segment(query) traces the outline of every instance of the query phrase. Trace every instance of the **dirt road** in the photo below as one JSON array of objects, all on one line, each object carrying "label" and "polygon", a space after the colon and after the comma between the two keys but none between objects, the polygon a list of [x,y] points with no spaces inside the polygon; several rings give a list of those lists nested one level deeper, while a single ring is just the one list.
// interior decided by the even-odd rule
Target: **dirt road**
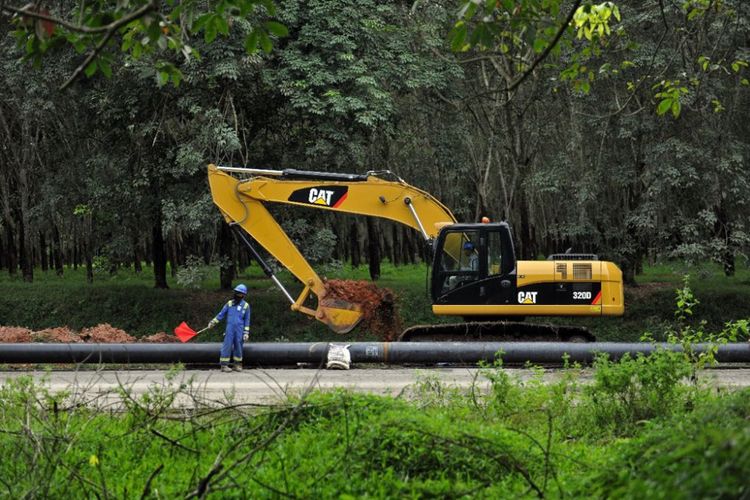
[{"label": "dirt road", "polygon": [[[395,395],[402,394],[409,395],[419,391],[420,387],[435,386],[438,381],[443,388],[469,390],[472,386],[484,392],[490,384],[475,368],[383,368],[379,369],[354,369],[347,371],[319,371],[311,369],[252,369],[237,373],[222,373],[217,370],[189,370],[175,373],[159,370],[78,371],[28,372],[12,371],[0,372],[0,384],[22,376],[30,376],[43,383],[53,391],[69,391],[73,399],[97,406],[111,407],[122,403],[121,387],[133,397],[138,397],[149,392],[158,393],[167,388],[182,388],[174,403],[177,406],[192,406],[200,403],[213,404],[229,401],[253,404],[269,404],[283,400],[288,395],[298,395],[311,388],[325,390],[344,388],[360,392]],[[700,374],[702,379],[716,386],[730,388],[750,387],[750,368],[708,369]],[[541,372],[525,369],[504,369],[510,376],[526,383],[538,377],[547,383],[559,380],[564,372],[560,370],[545,370]],[[579,380],[585,384],[591,381],[591,370],[582,370]]]}]

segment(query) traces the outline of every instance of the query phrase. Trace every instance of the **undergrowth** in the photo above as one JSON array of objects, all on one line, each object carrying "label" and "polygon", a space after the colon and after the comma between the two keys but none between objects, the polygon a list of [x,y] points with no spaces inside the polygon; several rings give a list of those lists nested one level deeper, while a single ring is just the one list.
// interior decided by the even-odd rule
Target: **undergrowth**
[{"label": "undergrowth", "polygon": [[687,281],[677,296],[677,312],[672,335],[687,348],[683,353],[657,347],[650,355],[624,356],[620,361],[598,356],[590,381],[582,377],[581,367],[568,364],[554,383],[544,383],[541,369],[528,381],[521,382],[504,369],[501,360],[480,368],[470,390],[451,389],[426,372],[414,386],[397,397],[366,395],[339,390],[284,396],[278,404],[254,406],[229,393],[222,401],[208,400],[188,375],[176,368],[143,395],[136,395],[132,385],[122,384],[110,393],[74,385],[64,392],[52,392],[45,381],[24,377],[8,380],[0,389],[0,494],[13,498],[206,498],[519,498],[529,497],[704,498],[748,498],[750,489],[750,390],[721,391],[702,383],[696,372],[715,361],[716,350],[698,351],[695,342],[731,340],[743,326],[731,322],[719,333],[708,333],[704,326],[685,326],[686,309],[695,307]]},{"label": "undergrowth", "polygon": [[208,401],[184,373],[175,372],[145,395],[135,396],[127,384],[108,394],[77,388],[54,394],[44,382],[25,377],[6,382],[0,390],[0,493],[11,498],[86,497],[109,498],[172,498],[176,497],[247,498],[388,498],[453,497],[496,498],[586,496],[641,498],[743,497],[750,494],[745,478],[750,477],[750,391],[720,392],[680,377],[691,370],[687,359],[662,350],[649,357],[597,362],[593,383],[583,383],[578,367],[568,368],[558,381],[547,385],[539,377],[522,383],[497,366],[481,368],[475,387],[468,391],[452,389],[427,376],[398,398],[364,395],[345,391],[309,392],[270,406],[253,406],[234,399]]},{"label": "undergrowth", "polygon": [[[139,274],[123,268],[114,275],[97,276],[93,284],[87,284],[82,268],[76,271],[68,269],[62,278],[51,272],[35,274],[35,283],[25,283],[0,272],[0,325],[29,327],[34,330],[62,326],[78,330],[102,323],[108,323],[138,337],[161,331],[169,332],[184,320],[197,330],[207,323],[230,297],[229,293],[220,291],[215,268],[203,268],[196,271],[189,279],[170,280],[170,290],[153,289],[153,278],[149,269]],[[674,290],[681,287],[681,266],[648,266],[640,279],[642,286],[625,288],[626,309],[623,318],[528,318],[533,321],[586,326],[602,341],[638,341],[643,331],[651,331],[657,340],[667,340],[667,327],[673,323],[672,311]],[[319,322],[289,310],[289,302],[257,266],[249,266],[234,282],[245,282],[250,288],[248,299],[253,309],[252,337],[254,341],[332,341],[341,339]],[[706,322],[706,329],[719,330],[729,318],[750,318],[750,272],[743,267],[734,278],[725,278],[717,267],[693,281],[694,295],[701,300],[700,311],[688,318],[688,323]],[[434,316],[427,293],[425,265],[394,266],[384,262],[378,285],[394,290],[403,326],[453,321],[458,318]],[[320,270],[329,278],[369,280],[366,265],[356,269],[344,265],[336,269]],[[302,288],[288,272],[280,271],[279,277],[295,297]],[[347,337],[352,341],[377,340],[378,336],[359,327]],[[221,330],[215,329],[200,335],[195,341],[221,341]],[[41,306],[45,314],[38,314]]]}]

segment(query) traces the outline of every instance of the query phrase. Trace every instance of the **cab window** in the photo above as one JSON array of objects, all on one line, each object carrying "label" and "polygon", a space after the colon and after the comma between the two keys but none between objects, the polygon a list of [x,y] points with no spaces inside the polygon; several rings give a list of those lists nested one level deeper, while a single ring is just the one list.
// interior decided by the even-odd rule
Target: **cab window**
[{"label": "cab window", "polygon": [[501,233],[497,231],[493,231],[488,233],[488,276],[490,276],[502,274],[503,270],[502,265],[502,255],[503,253],[501,237]]},{"label": "cab window", "polygon": [[479,279],[479,231],[465,231],[463,232],[453,232],[446,235],[441,258],[442,288],[440,293],[446,293],[452,290],[459,288]]}]

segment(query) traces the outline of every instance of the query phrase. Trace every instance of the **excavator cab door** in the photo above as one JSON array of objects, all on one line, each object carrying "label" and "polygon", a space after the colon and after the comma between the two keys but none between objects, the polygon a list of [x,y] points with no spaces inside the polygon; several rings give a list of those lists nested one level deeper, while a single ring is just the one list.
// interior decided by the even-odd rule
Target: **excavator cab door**
[{"label": "excavator cab door", "polygon": [[485,224],[456,224],[444,227],[435,242],[435,247],[432,280],[432,296],[434,304],[447,305],[479,305],[508,303],[512,297],[515,290],[515,257],[510,230],[507,223]]}]

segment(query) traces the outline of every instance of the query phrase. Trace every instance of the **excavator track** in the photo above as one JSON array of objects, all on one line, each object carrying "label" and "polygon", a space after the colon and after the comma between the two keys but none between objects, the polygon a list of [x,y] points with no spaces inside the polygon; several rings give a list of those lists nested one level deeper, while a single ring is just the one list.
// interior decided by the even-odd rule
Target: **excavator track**
[{"label": "excavator track", "polygon": [[448,324],[426,325],[418,325],[408,328],[399,336],[398,341],[403,342],[473,342],[488,341],[501,342],[505,341],[540,342],[595,342],[597,338],[584,327],[504,321],[482,321]]}]

